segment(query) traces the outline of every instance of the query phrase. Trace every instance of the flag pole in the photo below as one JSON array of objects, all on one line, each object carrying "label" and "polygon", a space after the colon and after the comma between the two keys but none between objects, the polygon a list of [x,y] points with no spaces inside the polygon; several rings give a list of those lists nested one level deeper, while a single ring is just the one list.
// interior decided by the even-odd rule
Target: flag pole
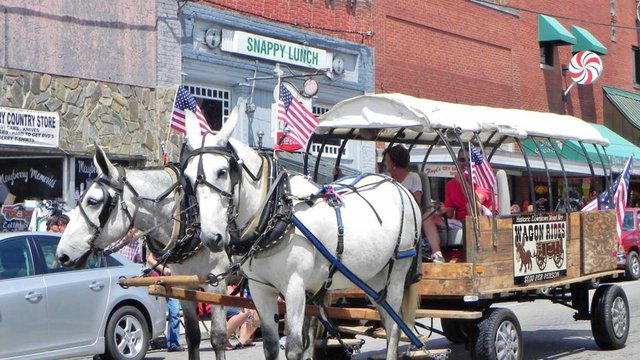
[{"label": "flag pole", "polygon": [[[276,91],[278,95],[277,96],[277,106],[279,101],[281,101],[280,96],[281,77],[283,74],[282,70],[280,68],[280,64],[276,63],[274,70],[274,72],[276,75],[277,80]],[[273,155],[274,153],[274,159],[277,163],[278,159],[278,154],[280,150],[280,139],[274,139],[275,141]],[[276,127],[278,126],[277,121],[278,123],[278,116],[276,116]],[[285,133],[285,129],[283,127],[283,134]],[[286,124],[283,125],[286,126]],[[277,130],[276,133],[277,135]]]},{"label": "flag pole", "polygon": [[[173,110],[175,107],[176,100],[178,91],[180,85],[177,85],[175,88],[174,98],[172,104],[171,110],[169,114],[169,125],[165,142],[165,144],[169,144],[169,139],[171,132],[171,125],[173,114]],[[164,153],[167,155],[167,159],[169,158],[169,154],[165,151]]]}]

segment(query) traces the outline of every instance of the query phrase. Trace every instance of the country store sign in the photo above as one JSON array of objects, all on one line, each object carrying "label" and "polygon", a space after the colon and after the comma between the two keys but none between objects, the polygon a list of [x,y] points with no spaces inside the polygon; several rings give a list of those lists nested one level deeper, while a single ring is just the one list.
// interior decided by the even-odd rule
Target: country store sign
[{"label": "country store sign", "polygon": [[19,145],[33,147],[59,147],[59,142],[60,119],[58,114],[54,112],[47,112],[10,108],[0,107],[0,145]]},{"label": "country store sign", "polygon": [[303,45],[240,31],[223,30],[222,35],[221,50],[234,53],[270,60],[281,63],[285,63],[315,69],[327,69],[331,68],[332,60],[332,55],[324,50]]}]

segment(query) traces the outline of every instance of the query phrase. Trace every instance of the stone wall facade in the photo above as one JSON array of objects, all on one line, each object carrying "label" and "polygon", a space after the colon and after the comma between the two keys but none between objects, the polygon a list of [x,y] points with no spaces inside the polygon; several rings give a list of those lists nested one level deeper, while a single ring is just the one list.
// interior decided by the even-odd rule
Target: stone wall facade
[{"label": "stone wall facade", "polygon": [[[161,164],[160,142],[168,140],[168,151],[171,161],[177,161],[180,141],[178,133],[170,132],[169,123],[176,88],[169,87],[148,88],[69,77],[55,76],[47,74],[0,68],[0,106],[52,112],[57,112],[61,119],[59,147],[61,151],[70,155],[83,156],[92,156],[94,141],[102,146],[109,154],[119,158],[135,157],[144,158],[146,166]],[[0,146],[0,150],[11,150],[9,146]]]}]

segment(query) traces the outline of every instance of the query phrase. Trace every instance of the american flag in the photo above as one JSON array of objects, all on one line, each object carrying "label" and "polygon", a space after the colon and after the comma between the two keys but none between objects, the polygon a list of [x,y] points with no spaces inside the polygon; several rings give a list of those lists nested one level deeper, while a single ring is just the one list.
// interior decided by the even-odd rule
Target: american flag
[{"label": "american flag", "polygon": [[590,211],[598,209],[598,199],[600,204],[600,209],[605,210],[616,208],[617,232],[619,240],[620,239],[622,228],[622,224],[624,216],[624,212],[627,202],[631,165],[633,161],[633,156],[630,156],[626,163],[622,173],[618,176],[612,185],[595,199],[583,207],[582,211]]},{"label": "american flag", "polygon": [[192,111],[196,116],[199,122],[202,134],[212,130],[206,120],[202,111],[189,91],[183,87],[179,86],[176,94],[171,121],[171,128],[181,133],[186,133],[185,120],[185,109]]},{"label": "american flag", "polygon": [[496,182],[496,178],[492,168],[488,160],[486,160],[481,152],[479,151],[470,143],[469,146],[471,157],[470,161],[472,181],[474,184],[486,189],[491,190],[495,187]]},{"label": "american flag", "polygon": [[298,101],[288,89],[280,82],[279,95],[279,99],[277,103],[278,107],[278,119],[284,122],[289,127],[291,131],[289,134],[290,137],[304,147],[305,147],[319,120],[311,113],[311,111]]}]

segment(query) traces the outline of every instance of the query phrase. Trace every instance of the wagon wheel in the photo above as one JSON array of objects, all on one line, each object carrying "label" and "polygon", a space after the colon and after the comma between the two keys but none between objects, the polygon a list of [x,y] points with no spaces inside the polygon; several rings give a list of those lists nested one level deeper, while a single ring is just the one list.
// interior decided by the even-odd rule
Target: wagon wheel
[{"label": "wagon wheel", "polygon": [[629,332],[630,315],[628,301],[625,292],[620,286],[608,284],[599,286],[593,296],[591,307],[591,326],[594,339],[600,348],[610,350],[620,349],[625,345]]},{"label": "wagon wheel", "polygon": [[523,357],[523,342],[520,325],[515,315],[511,310],[502,308],[490,309],[485,317],[479,322],[474,330],[471,346],[471,358],[477,360],[521,360]]},{"label": "wagon wheel", "polygon": [[562,265],[564,261],[564,252],[561,250],[554,254],[553,258],[556,268],[560,268]]},{"label": "wagon wheel", "polygon": [[543,254],[538,254],[536,257],[536,262],[539,269],[543,271],[546,266],[547,262],[547,256]]}]

